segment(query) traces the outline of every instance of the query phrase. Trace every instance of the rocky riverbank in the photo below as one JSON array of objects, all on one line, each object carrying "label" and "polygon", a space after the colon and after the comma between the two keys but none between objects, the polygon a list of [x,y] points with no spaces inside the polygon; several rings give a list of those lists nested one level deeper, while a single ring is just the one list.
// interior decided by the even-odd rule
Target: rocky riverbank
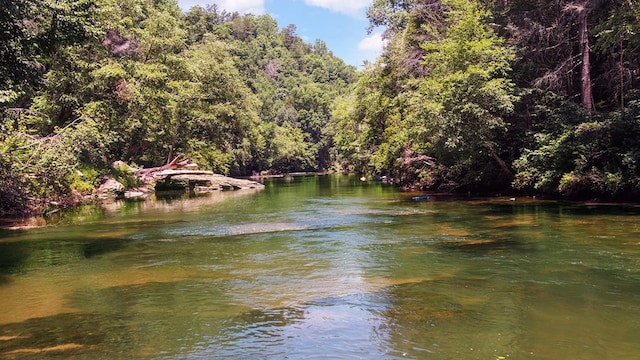
[{"label": "rocky riverbank", "polygon": [[121,183],[112,178],[105,179],[101,185],[95,190],[91,196],[98,199],[121,198],[138,198],[148,196],[158,191],[171,190],[180,190],[200,192],[253,189],[263,189],[264,185],[256,181],[245,179],[233,178],[207,171],[193,170],[164,170],[154,175],[153,181],[148,180],[139,186],[133,187],[128,189]]},{"label": "rocky riverbank", "polygon": [[189,164],[175,168],[164,168],[142,169],[131,168],[123,163],[115,163],[113,168],[130,175],[128,181],[111,176],[104,176],[99,186],[89,193],[72,195],[63,202],[57,201],[40,201],[40,205],[31,211],[20,214],[10,214],[4,217],[0,216],[0,228],[9,229],[16,229],[45,226],[45,218],[63,208],[68,208],[84,204],[96,202],[108,202],[119,199],[126,199],[145,198],[162,191],[185,191],[199,193],[225,191],[260,190],[265,187],[262,183],[249,179],[234,178],[214,173],[210,171],[198,170]]}]

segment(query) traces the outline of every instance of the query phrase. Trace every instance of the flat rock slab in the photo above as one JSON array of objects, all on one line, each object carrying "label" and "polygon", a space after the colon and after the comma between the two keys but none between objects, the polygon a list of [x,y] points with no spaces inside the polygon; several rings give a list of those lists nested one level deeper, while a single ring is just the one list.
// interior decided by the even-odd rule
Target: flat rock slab
[{"label": "flat rock slab", "polygon": [[165,170],[154,174],[154,177],[161,179],[169,183],[186,183],[191,187],[198,189],[198,191],[204,191],[242,189],[261,189],[265,186],[258,182],[250,180],[233,178],[207,171],[197,170]]}]

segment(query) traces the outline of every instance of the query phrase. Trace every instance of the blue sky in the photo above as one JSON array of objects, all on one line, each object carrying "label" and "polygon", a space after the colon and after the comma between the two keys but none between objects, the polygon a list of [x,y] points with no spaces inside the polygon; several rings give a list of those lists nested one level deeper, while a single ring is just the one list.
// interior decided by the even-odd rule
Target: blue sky
[{"label": "blue sky", "polygon": [[326,42],[329,49],[337,56],[341,58],[347,63],[360,68],[364,60],[375,61],[381,50],[383,45],[380,35],[382,29],[374,29],[373,34],[367,34],[368,21],[366,17],[366,10],[374,0],[176,0],[184,12],[196,5],[204,7],[214,3],[230,12],[237,11],[242,14],[247,13],[258,14],[268,14],[275,18],[281,29],[293,23],[297,28],[297,34],[307,42],[313,44],[317,38]]}]

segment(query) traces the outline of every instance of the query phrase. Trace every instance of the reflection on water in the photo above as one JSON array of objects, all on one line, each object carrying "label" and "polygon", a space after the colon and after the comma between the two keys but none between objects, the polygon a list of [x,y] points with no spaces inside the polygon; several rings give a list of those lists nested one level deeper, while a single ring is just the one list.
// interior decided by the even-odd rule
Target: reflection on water
[{"label": "reflection on water", "polygon": [[311,176],[267,181],[265,190],[215,193],[208,196],[173,195],[143,202],[120,202],[101,207],[84,208],[49,219],[49,227],[0,233],[0,358],[23,359],[57,357],[68,358],[235,359],[239,358],[494,359],[500,356],[515,359],[632,359],[640,353],[640,229],[638,208],[495,199],[479,201],[411,201],[411,196],[376,183],[363,183],[351,176]]}]

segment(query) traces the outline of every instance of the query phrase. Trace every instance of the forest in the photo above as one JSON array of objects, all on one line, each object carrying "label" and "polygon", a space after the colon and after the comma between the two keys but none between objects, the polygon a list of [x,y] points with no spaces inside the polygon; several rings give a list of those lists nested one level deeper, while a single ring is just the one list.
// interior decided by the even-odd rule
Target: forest
[{"label": "forest", "polygon": [[630,0],[523,1],[519,0],[374,0],[367,13],[371,29],[382,27],[387,44],[379,59],[359,70],[336,57],[320,38],[310,45],[297,35],[295,24],[279,25],[272,16],[230,13],[213,5],[182,12],[174,0],[2,0],[0,30],[0,217],[41,212],[50,207],[77,203],[109,176],[133,187],[136,180],[115,162],[146,168],[168,163],[179,155],[213,172],[235,176],[313,171],[349,171],[372,177],[385,177],[392,183],[410,190],[459,192],[479,194],[508,193],[579,199],[640,201],[640,3]]}]

